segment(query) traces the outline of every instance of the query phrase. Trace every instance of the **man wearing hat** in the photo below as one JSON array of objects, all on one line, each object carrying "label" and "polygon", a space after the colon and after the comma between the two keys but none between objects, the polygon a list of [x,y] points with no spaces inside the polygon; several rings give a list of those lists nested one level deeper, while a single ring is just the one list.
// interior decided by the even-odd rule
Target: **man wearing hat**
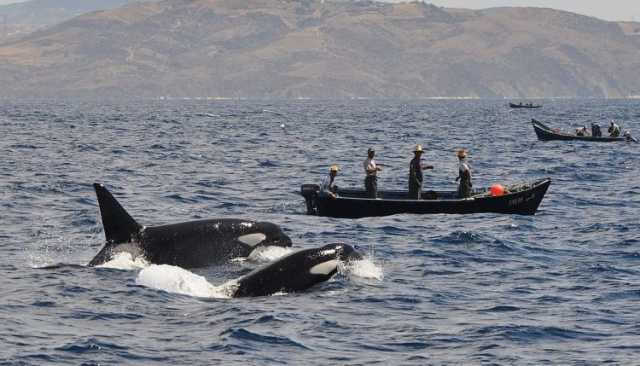
[{"label": "man wearing hat", "polygon": [[340,169],[336,164],[330,167],[329,175],[325,177],[320,187],[319,195],[327,195],[332,198],[337,198],[337,187],[334,183],[335,178],[337,174]]},{"label": "man wearing hat", "polygon": [[366,175],[365,179],[365,183],[366,197],[375,199],[377,196],[377,172],[382,170],[376,163],[374,159],[375,154],[375,150],[372,148],[368,148],[368,156],[365,160],[363,164]]},{"label": "man wearing hat", "polygon": [[422,171],[425,169],[433,169],[433,166],[429,165],[421,165],[421,158],[423,151],[422,145],[416,145],[414,152],[414,158],[410,161],[409,187],[409,199],[420,199],[421,195],[423,179],[423,175]]},{"label": "man wearing hat", "polygon": [[472,186],[471,179],[471,172],[470,167],[466,160],[467,154],[464,149],[457,150],[457,156],[459,160],[459,176],[455,179],[460,181],[458,189],[458,198],[467,198],[471,196],[471,190]]}]

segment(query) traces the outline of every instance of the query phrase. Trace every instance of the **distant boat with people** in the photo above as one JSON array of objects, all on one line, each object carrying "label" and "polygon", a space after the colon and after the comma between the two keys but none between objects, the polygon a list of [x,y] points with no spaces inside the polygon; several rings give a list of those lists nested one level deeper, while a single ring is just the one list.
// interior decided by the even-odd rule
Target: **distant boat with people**
[{"label": "distant boat with people", "polygon": [[543,107],[541,106],[543,105],[535,105],[531,103],[524,103],[526,104],[521,103],[515,104],[517,103],[509,103],[509,106],[516,109],[523,108],[535,109]]},{"label": "distant boat with people", "polygon": [[542,141],[559,140],[577,140],[582,141],[605,142],[617,142],[632,141],[637,142],[637,140],[630,135],[629,132],[625,132],[622,136],[597,136],[589,135],[585,132],[581,132],[587,128],[578,129],[576,134],[567,133],[556,128],[552,128],[533,118],[531,122],[538,139]]}]

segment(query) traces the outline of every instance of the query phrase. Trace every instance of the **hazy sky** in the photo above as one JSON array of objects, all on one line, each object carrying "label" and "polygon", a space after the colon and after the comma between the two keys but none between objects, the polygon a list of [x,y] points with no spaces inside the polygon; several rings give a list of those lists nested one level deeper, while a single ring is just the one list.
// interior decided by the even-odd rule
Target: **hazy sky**
[{"label": "hazy sky", "polygon": [[[476,9],[481,8],[503,6],[523,6],[548,7],[570,11],[601,18],[609,20],[633,20],[640,21],[640,0],[432,0],[426,1],[436,5],[448,7],[474,8]],[[0,4],[5,4],[19,2],[15,0],[0,0]]]},{"label": "hazy sky", "polygon": [[450,7],[473,8],[475,9],[480,8],[504,6],[519,6],[546,7],[570,11],[609,20],[635,20],[640,21],[640,0],[434,0],[429,2],[441,6]]}]

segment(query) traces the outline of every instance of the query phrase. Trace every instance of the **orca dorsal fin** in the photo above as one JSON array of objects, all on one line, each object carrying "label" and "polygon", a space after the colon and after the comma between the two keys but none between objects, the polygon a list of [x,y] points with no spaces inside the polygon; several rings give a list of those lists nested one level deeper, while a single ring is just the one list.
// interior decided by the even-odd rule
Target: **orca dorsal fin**
[{"label": "orca dorsal fin", "polygon": [[137,238],[137,234],[142,228],[127,212],[106,188],[103,184],[95,183],[93,184],[98,199],[105,236],[108,243],[122,243],[129,242]]}]

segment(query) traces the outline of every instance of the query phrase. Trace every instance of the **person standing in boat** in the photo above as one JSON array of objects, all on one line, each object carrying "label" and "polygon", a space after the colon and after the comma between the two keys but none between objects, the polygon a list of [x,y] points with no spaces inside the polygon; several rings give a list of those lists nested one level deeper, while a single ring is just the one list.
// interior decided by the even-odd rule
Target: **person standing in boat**
[{"label": "person standing in boat", "polygon": [[337,198],[337,187],[334,182],[338,172],[340,169],[336,164],[330,167],[329,175],[325,177],[321,184],[319,194],[322,196],[328,196],[332,198]]},{"label": "person standing in boat", "polygon": [[433,166],[429,165],[422,165],[421,160],[423,149],[421,145],[416,145],[414,152],[414,158],[411,160],[410,165],[409,179],[408,186],[409,190],[408,195],[410,199],[420,199],[422,190],[423,178],[423,170],[429,169],[433,169]]},{"label": "person standing in boat", "polygon": [[610,137],[619,137],[620,135],[620,127],[612,120],[608,129],[608,131],[610,135]]},{"label": "person standing in boat", "polygon": [[458,198],[469,198],[471,195],[472,184],[471,179],[471,170],[469,165],[466,160],[467,154],[464,149],[457,150],[457,156],[459,160],[459,175],[456,179],[456,181],[460,180],[458,188]]},{"label": "person standing in boat", "polygon": [[366,176],[364,184],[365,182],[366,197],[375,199],[377,196],[377,172],[382,171],[382,170],[376,163],[374,159],[375,155],[375,151],[373,148],[369,148],[367,153],[368,157],[365,160],[363,164]]}]

